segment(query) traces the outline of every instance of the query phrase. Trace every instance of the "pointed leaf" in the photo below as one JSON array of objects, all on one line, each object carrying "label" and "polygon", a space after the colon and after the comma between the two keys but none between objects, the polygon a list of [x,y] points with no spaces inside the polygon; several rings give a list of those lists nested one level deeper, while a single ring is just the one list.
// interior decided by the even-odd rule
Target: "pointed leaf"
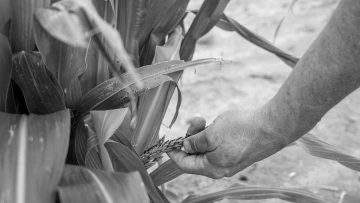
[{"label": "pointed leaf", "polygon": [[315,195],[314,194],[303,189],[291,189],[268,187],[240,186],[242,187],[234,187],[221,191],[206,195],[200,196],[190,196],[181,203],[210,203],[219,201],[224,199],[243,200],[268,199],[274,198],[281,199],[287,201],[299,203],[303,202],[310,203],[321,203],[325,202],[323,199]]},{"label": "pointed leaf", "polygon": [[219,28],[223,28],[225,27],[227,28],[223,30],[229,31],[231,26],[234,31],[235,31],[241,36],[245,38],[245,39],[262,48],[274,54],[282,60],[288,65],[291,67],[295,66],[299,59],[286,53],[273,45],[265,39],[254,33],[249,30],[233,19],[229,17],[224,14],[219,22],[221,22]]},{"label": "pointed leaf", "polygon": [[[136,81],[133,80],[128,73],[122,75],[123,81],[121,82],[114,78],[107,81],[101,84],[96,87],[83,97],[75,118],[75,123],[90,111],[93,110],[103,110],[119,108],[130,101],[131,99],[140,95],[146,90],[157,86],[167,81],[173,81],[166,77],[160,76],[191,67],[209,64],[217,64],[224,65],[224,61],[217,59],[200,59],[202,60],[190,61],[182,64],[181,61],[170,61],[142,67],[136,70],[144,85],[140,88],[136,88]],[[129,88],[131,92],[127,92],[126,88]]]},{"label": "pointed leaf", "polygon": [[96,203],[100,202],[105,203],[140,203],[147,202],[148,199],[144,185],[138,172],[125,173],[113,172],[110,173],[99,170],[89,169],[88,168],[70,165],[66,165],[61,181],[59,189],[59,193],[60,201],[64,203]]},{"label": "pointed leaf", "polygon": [[213,27],[218,21],[222,15],[225,8],[229,1],[230,0],[215,0],[211,1],[204,1],[201,7],[189,29],[185,36],[180,52],[180,58],[183,60],[188,61],[192,58],[195,48],[196,41]]},{"label": "pointed leaf", "polygon": [[135,153],[125,146],[119,143],[107,142],[109,143],[105,143],[105,146],[108,151],[110,155],[116,157],[116,159],[124,165],[128,171],[139,171],[140,174],[143,180],[148,192],[150,199],[154,202],[158,202],[160,203],[169,201],[166,198],[161,192],[154,184],[151,179],[144,166],[140,159]]},{"label": "pointed leaf", "polygon": [[0,35],[0,86],[0,112],[7,112],[7,104],[11,79],[12,69],[12,58],[10,46],[8,41],[6,37],[1,34]]},{"label": "pointed leaf", "polygon": [[0,194],[2,202],[11,202],[22,203],[31,202],[46,203],[55,201],[56,189],[61,176],[65,161],[67,152],[70,133],[70,114],[69,109],[54,113],[42,116],[38,115],[21,115],[9,114],[0,112],[0,120],[1,124],[0,129]]},{"label": "pointed leaf", "polygon": [[162,164],[157,168],[150,174],[151,178],[152,178],[155,185],[159,186],[176,178],[183,174],[183,173],[174,162],[170,159],[169,160]]},{"label": "pointed leaf", "polygon": [[42,62],[40,56],[34,53],[28,53],[22,52],[14,56],[13,63],[14,65],[13,70],[12,77],[16,83],[20,86],[24,95],[27,107],[30,113],[41,114],[46,114],[55,112],[61,110],[65,109],[65,105],[63,100],[63,96],[58,88],[57,81],[52,80],[49,76],[45,66]]},{"label": "pointed leaf", "polygon": [[33,13],[38,9],[44,7],[50,7],[50,0],[11,0],[11,24],[9,38],[13,53],[16,53],[22,51],[34,51],[35,48],[35,44],[33,30]]},{"label": "pointed leaf", "polygon": [[333,146],[321,140],[320,140],[313,135],[308,133],[300,138],[295,143],[301,147],[308,153],[311,155],[322,158],[336,161],[348,168],[352,169],[356,171],[360,171],[360,159],[343,153],[340,150]]}]

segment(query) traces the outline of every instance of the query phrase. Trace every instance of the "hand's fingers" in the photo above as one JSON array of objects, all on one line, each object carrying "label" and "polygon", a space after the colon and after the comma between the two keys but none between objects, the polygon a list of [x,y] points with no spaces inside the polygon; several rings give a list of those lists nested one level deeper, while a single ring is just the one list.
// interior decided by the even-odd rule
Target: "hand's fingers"
[{"label": "hand's fingers", "polygon": [[206,120],[204,118],[200,117],[197,117],[192,120],[190,125],[187,131],[186,135],[187,137],[195,134],[205,129],[206,124]]},{"label": "hand's fingers", "polygon": [[167,152],[168,156],[172,159],[183,172],[192,174],[205,175],[209,175],[205,173],[207,171],[205,167],[204,160],[204,155],[189,155],[186,153],[180,150],[172,150],[174,151]]},{"label": "hand's fingers", "polygon": [[184,150],[188,153],[204,153],[208,151],[208,141],[207,137],[206,130],[204,130],[200,132],[185,139],[184,142],[183,147],[184,145]]}]

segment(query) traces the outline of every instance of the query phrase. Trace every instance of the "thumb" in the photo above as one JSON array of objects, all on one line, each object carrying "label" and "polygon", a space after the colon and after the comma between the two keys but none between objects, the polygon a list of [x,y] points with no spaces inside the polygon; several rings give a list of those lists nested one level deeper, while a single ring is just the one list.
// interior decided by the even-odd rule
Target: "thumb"
[{"label": "thumb", "polygon": [[184,149],[187,153],[203,153],[207,152],[208,146],[208,141],[206,131],[207,131],[206,129],[196,134],[191,136],[184,140],[184,145],[183,143]]}]

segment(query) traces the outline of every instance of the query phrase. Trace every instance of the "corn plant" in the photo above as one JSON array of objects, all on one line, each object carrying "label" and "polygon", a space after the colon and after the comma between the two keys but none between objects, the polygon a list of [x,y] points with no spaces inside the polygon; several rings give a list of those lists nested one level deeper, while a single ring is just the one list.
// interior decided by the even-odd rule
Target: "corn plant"
[{"label": "corn plant", "polygon": [[[170,202],[158,187],[183,174],[170,159],[150,173],[147,169],[161,159],[163,153],[176,148],[181,148],[184,138],[166,141],[159,138],[159,130],[171,98],[176,88],[178,96],[176,112],[170,126],[175,122],[181,103],[181,93],[177,83],[184,69],[195,66],[210,65],[224,66],[226,60],[210,58],[192,61],[196,41],[216,26],[227,31],[234,31],[251,42],[274,54],[291,67],[295,66],[298,59],[280,50],[223,13],[229,0],[206,0],[199,10],[187,11],[188,0],[20,0],[0,0],[0,198],[0,202],[32,203],[57,202]],[[223,199],[254,199],[277,198],[293,202],[324,202],[321,198],[305,190],[238,185],[209,195],[188,197],[182,202],[213,202]],[[360,171],[360,160],[342,153],[334,147],[308,134],[295,143],[314,156],[335,160],[347,167]],[[183,20],[190,13],[197,15],[188,30],[184,29]]]}]

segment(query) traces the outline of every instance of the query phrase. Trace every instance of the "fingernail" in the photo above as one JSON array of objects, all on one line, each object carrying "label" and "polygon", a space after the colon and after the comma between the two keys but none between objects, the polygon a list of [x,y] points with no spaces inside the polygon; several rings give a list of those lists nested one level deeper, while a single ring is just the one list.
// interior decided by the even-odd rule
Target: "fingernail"
[{"label": "fingernail", "polygon": [[188,153],[194,153],[194,151],[191,146],[189,141],[187,140],[185,140],[183,144],[184,150]]}]

